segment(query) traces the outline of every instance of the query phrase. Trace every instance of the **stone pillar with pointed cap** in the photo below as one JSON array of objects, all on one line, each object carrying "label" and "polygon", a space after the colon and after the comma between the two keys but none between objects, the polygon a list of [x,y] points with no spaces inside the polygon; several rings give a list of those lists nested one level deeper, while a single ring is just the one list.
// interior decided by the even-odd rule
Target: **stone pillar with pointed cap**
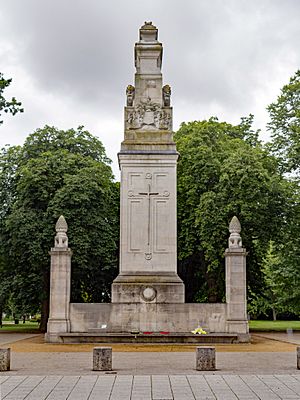
[{"label": "stone pillar with pointed cap", "polygon": [[46,341],[51,342],[58,342],[61,340],[58,334],[63,333],[70,332],[70,318],[69,314],[70,302],[71,265],[71,260],[72,252],[68,245],[67,231],[68,227],[65,218],[61,215],[56,224],[56,233],[54,245],[50,252],[51,258],[50,281],[50,299],[49,316],[47,328]]},{"label": "stone pillar with pointed cap", "polygon": [[112,303],[184,303],[184,286],[177,274],[177,238],[176,215],[176,168],[178,156],[173,138],[172,125],[172,108],[170,104],[171,89],[169,85],[163,85],[161,69],[163,48],[158,39],[158,29],[150,22],[146,22],[139,30],[139,40],[135,45],[135,85],[128,85],[126,90],[127,102],[124,112],[124,137],[118,157],[121,174],[120,248],[120,271],[112,286]]},{"label": "stone pillar with pointed cap", "polygon": [[245,248],[242,247],[242,240],[240,235],[241,227],[238,217],[234,216],[231,221],[229,227],[230,236],[228,241],[229,245],[225,252],[226,284],[227,321],[227,333],[235,333],[248,335],[249,332],[247,316],[246,283],[246,257],[247,253]]}]

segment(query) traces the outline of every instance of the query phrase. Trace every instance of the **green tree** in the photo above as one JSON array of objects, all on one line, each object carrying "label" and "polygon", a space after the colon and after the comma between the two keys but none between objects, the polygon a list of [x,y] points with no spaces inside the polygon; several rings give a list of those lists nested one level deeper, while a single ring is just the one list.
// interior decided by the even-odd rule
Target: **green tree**
[{"label": "green tree", "polygon": [[286,202],[287,214],[284,229],[281,230],[282,234],[282,241],[274,250],[274,257],[276,257],[276,262],[272,266],[272,282],[276,306],[284,310],[295,314],[300,315],[300,264],[299,262],[300,256],[300,189],[299,182],[295,181],[291,181],[289,184],[289,195]]},{"label": "green tree", "polygon": [[259,293],[263,288],[261,265],[270,239],[275,241],[280,235],[278,228],[285,214],[285,197],[283,187],[283,178],[278,174],[276,159],[267,152],[258,141],[256,132],[252,131],[250,120],[243,119],[240,125],[234,126],[213,118],[207,121],[184,123],[176,134],[175,138],[180,157],[178,164],[178,230],[179,270],[186,283],[187,301],[221,301],[224,297],[224,251],[227,246],[229,223],[233,215],[237,215],[242,225],[243,244],[249,252],[247,263],[248,282],[252,291]]},{"label": "green tree", "polygon": [[72,301],[104,301],[108,300],[109,286],[116,273],[117,267],[118,221],[118,185],[114,183],[111,168],[102,143],[81,127],[64,131],[47,126],[29,135],[22,147],[5,148],[0,156],[0,198],[3,206],[0,221],[1,258],[5,266],[3,276],[4,281],[11,283],[9,287],[19,307],[42,304],[42,317],[41,328],[45,330],[48,312],[49,272],[49,249],[53,246],[55,222],[62,213],[69,224],[69,243],[73,251],[72,266]]},{"label": "green tree", "polygon": [[[262,293],[254,295],[254,299],[252,303],[252,309],[254,304],[257,306],[256,309],[255,314],[263,314],[267,316],[271,311],[274,322],[277,318],[278,311],[279,312],[289,311],[278,301],[277,291],[278,292],[277,278],[276,278],[280,262],[280,258],[275,248],[274,242],[270,240],[266,255],[263,257],[261,270],[264,283],[264,290]],[[250,316],[251,314],[251,303],[250,306]]]},{"label": "green tree", "polygon": [[21,106],[21,102],[18,102],[14,96],[11,100],[6,100],[3,94],[4,90],[11,84],[12,80],[13,79],[5,79],[3,75],[4,74],[0,72],[0,126],[3,122],[3,120],[1,120],[1,115],[3,111],[6,113],[10,113],[14,115],[18,112],[23,112],[24,110]]},{"label": "green tree", "polygon": [[283,171],[290,172],[299,172],[300,166],[300,69],[291,78],[289,83],[283,87],[277,101],[269,105],[268,108],[270,119],[268,126],[272,138],[271,147],[274,152],[279,159],[281,163]]},{"label": "green tree", "polygon": [[275,253],[278,261],[272,271],[275,287],[275,292],[277,305],[281,305],[284,309],[296,314],[300,314],[300,267],[299,263],[300,249],[300,182],[299,178],[300,166],[300,69],[290,79],[289,83],[282,88],[279,96],[275,102],[269,105],[268,109],[270,117],[270,121],[267,128],[271,131],[272,142],[269,144],[270,148],[279,160],[282,170],[287,176],[286,217],[280,229],[282,236],[281,244],[275,245]]}]

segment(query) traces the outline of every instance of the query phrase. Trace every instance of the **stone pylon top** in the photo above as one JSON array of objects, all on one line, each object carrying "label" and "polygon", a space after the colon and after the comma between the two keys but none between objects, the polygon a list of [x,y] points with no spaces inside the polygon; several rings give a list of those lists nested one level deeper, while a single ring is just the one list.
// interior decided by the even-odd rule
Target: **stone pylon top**
[{"label": "stone pylon top", "polygon": [[64,232],[66,233],[68,229],[68,226],[66,221],[63,215],[62,215],[58,218],[55,228],[57,233],[58,232]]},{"label": "stone pylon top", "polygon": [[229,232],[232,233],[240,233],[241,231],[241,225],[237,217],[235,216],[234,215],[229,225]]},{"label": "stone pylon top", "polygon": [[172,125],[171,88],[168,84],[163,86],[163,80],[161,70],[163,49],[162,45],[158,40],[158,29],[150,22],[146,22],[139,30],[139,41],[135,43],[134,52],[134,59],[136,71],[135,76],[135,83],[127,86],[126,91],[127,100],[125,110],[125,139],[122,144],[122,150],[128,151],[137,150],[147,151],[148,150],[175,150],[175,145],[173,141]]},{"label": "stone pylon top", "polygon": [[58,219],[55,227],[56,231],[55,241],[54,246],[56,248],[68,248],[68,238],[66,233],[68,229],[68,226],[66,221],[63,215],[61,215]]},{"label": "stone pylon top", "polygon": [[231,221],[229,225],[229,229],[230,235],[228,242],[229,244],[229,248],[242,248],[242,240],[240,235],[241,229],[241,225],[237,217],[235,216],[234,216]]}]

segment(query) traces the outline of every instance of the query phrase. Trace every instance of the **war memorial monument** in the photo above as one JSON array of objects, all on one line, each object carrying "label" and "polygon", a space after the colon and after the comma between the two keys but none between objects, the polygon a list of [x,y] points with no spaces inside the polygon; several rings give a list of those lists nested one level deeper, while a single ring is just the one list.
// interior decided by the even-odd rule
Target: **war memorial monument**
[{"label": "war memorial monument", "polygon": [[128,338],[144,341],[146,332],[154,333],[147,340],[160,340],[164,331],[163,341],[187,342],[193,339],[192,330],[199,326],[207,330],[209,341],[221,340],[249,341],[249,333],[246,309],[246,251],[242,246],[240,233],[241,229],[238,219],[233,217],[229,227],[229,245],[225,252],[226,284],[226,303],[185,303],[185,285],[177,274],[176,174],[176,166],[179,155],[173,140],[172,124],[171,89],[169,85],[164,85],[161,71],[163,47],[158,40],[158,29],[150,22],[146,22],[139,30],[139,40],[134,47],[135,84],[126,87],[127,102],[124,112],[124,137],[118,157],[121,172],[120,255],[119,274],[112,284],[111,303],[70,303],[71,261],[72,253],[68,246],[66,220],[61,216],[56,225],[55,245],[51,250],[51,269],[50,312],[46,340],[55,343],[117,341]]}]

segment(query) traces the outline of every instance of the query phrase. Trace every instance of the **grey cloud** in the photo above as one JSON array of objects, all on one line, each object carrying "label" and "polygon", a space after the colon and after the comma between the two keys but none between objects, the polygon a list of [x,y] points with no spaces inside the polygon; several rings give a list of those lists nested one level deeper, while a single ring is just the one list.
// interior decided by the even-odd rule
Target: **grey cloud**
[{"label": "grey cloud", "polygon": [[[241,115],[255,111],[255,89],[264,86],[269,77],[276,74],[282,63],[290,63],[291,68],[300,61],[299,48],[300,4],[299,0],[230,0],[194,1],[154,0],[150,1],[132,0],[128,2],[117,0],[106,2],[95,0],[54,0],[46,2],[27,0],[23,2],[7,2],[2,5],[3,24],[0,32],[14,47],[16,60],[33,80],[37,88],[43,93],[51,93],[55,96],[67,99],[86,111],[88,116],[89,112],[119,116],[125,101],[124,91],[127,84],[133,81],[133,46],[138,37],[138,29],[145,20],[152,20],[159,28],[159,37],[164,46],[164,79],[173,86],[174,99],[186,104],[198,104],[200,108],[216,102],[230,113],[240,111]],[[50,108],[55,109],[55,103]]]},{"label": "grey cloud", "polygon": [[[189,95],[189,99],[200,104],[215,101],[225,104],[227,108],[232,110],[238,107],[244,112],[255,102],[254,91],[258,86],[263,87],[270,74],[275,69],[288,57],[296,57],[299,65],[300,59],[298,49],[300,6],[295,1],[282,3],[276,2],[243,2],[231,1],[224,3],[231,5],[226,7],[219,6],[212,18],[207,7],[204,17],[204,24],[199,24],[199,30],[203,31],[197,37],[202,37],[202,41],[196,39],[191,42],[192,34],[189,43],[187,37],[176,40],[177,52],[171,55],[177,68],[171,76],[180,95]],[[179,56],[177,49],[181,47],[182,51]],[[182,72],[178,80],[178,70]],[[207,32],[205,39],[203,32]],[[209,19],[205,20],[208,13]]]}]

